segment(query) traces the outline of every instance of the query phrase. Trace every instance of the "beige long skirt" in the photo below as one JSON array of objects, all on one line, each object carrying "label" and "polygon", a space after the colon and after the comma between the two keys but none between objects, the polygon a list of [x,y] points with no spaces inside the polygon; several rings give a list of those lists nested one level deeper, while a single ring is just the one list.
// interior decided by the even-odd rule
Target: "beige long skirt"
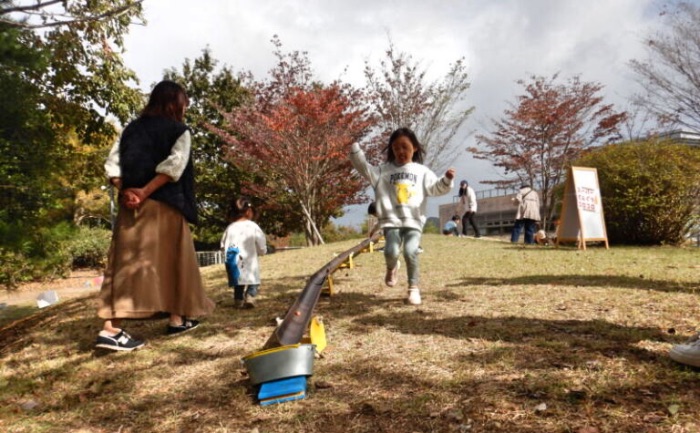
[{"label": "beige long skirt", "polygon": [[189,226],[181,213],[168,205],[155,200],[146,200],[137,211],[121,207],[117,219],[108,257],[108,262],[98,300],[98,316],[103,319],[127,318],[132,319],[157,318],[173,314],[190,317],[199,317],[212,313],[215,303],[207,297],[203,286]]}]

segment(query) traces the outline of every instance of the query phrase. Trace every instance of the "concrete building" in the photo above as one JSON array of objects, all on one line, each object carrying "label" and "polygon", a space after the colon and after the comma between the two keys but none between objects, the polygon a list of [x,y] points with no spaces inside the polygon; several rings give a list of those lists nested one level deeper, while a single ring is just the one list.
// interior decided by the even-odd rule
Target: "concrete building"
[{"label": "concrete building", "polygon": [[683,144],[694,146],[700,146],[700,133],[691,131],[683,130],[673,130],[658,134],[658,138],[666,138],[677,142]]}]

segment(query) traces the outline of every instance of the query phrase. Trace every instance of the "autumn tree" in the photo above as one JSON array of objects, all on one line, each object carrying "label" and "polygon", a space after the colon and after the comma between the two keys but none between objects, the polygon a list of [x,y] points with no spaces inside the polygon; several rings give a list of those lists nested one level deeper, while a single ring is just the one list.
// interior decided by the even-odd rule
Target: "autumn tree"
[{"label": "autumn tree", "polygon": [[700,131],[700,65],[700,6],[690,2],[680,2],[671,10],[664,11],[661,15],[666,25],[661,31],[647,38],[646,43],[647,59],[630,61],[630,66],[636,74],[644,91],[634,97],[634,102],[654,115],[662,125],[677,125]]},{"label": "autumn tree", "polygon": [[378,139],[385,145],[392,131],[400,127],[409,127],[416,133],[426,150],[425,164],[437,172],[442,172],[457,158],[461,150],[464,137],[463,125],[474,110],[465,103],[466,93],[470,86],[463,58],[451,65],[442,80],[428,81],[427,71],[407,53],[397,52],[391,42],[384,58],[376,70],[366,61],[364,72],[366,80],[366,89],[371,107],[378,116]]},{"label": "autumn tree", "polygon": [[603,103],[603,97],[599,95],[604,86],[593,82],[582,82],[577,75],[563,83],[558,83],[556,74],[550,79],[533,75],[528,82],[521,80],[517,82],[525,89],[524,94],[517,96],[517,102],[504,111],[503,119],[493,121],[493,131],[477,135],[478,146],[467,149],[475,158],[489,161],[495,166],[504,169],[505,179],[483,182],[503,187],[515,186],[526,182],[539,190],[543,198],[544,224],[551,219],[554,206],[553,188],[565,179],[565,171],[576,158],[586,149],[619,138],[618,125],[626,118],[626,113],[615,111],[612,105]]},{"label": "autumn tree", "polygon": [[353,170],[348,158],[349,145],[364,138],[368,134],[372,121],[363,105],[361,92],[337,81],[327,85],[315,81],[307,55],[296,51],[287,54],[282,52],[280,39],[273,38],[278,65],[270,71],[270,79],[266,81],[252,81],[248,87],[254,92],[252,98],[244,105],[224,114],[228,124],[225,130],[213,128],[227,143],[228,160],[243,171],[254,173],[256,178],[244,181],[244,191],[262,200],[262,211],[286,215],[287,229],[303,230],[310,246],[324,243],[320,230],[330,218],[341,215],[343,206],[356,202],[362,188],[362,182]]}]

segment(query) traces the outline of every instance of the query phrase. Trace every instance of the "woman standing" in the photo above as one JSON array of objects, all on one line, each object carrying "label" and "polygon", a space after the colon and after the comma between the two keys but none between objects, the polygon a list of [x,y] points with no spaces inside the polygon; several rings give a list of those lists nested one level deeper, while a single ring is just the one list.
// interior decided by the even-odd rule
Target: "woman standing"
[{"label": "woman standing", "polygon": [[479,238],[481,237],[479,229],[474,220],[477,210],[477,201],[475,192],[472,187],[469,186],[468,181],[462,180],[460,183],[460,188],[458,193],[459,199],[459,203],[460,212],[463,213],[462,220],[462,235],[467,237],[467,224],[471,225],[474,231],[475,238]]},{"label": "woman standing", "polygon": [[124,129],[120,141],[113,148],[105,165],[110,182],[120,191],[119,198],[120,205],[109,254],[107,267],[99,298],[98,316],[105,320],[95,346],[112,350],[129,351],[142,347],[144,342],[133,338],[120,327],[121,319],[169,318],[167,334],[175,334],[194,329],[200,323],[190,318],[209,314],[214,308],[214,303],[205,295],[188,222],[195,223],[197,219],[194,185],[193,164],[190,157],[191,135],[183,120],[189,100],[183,87],[173,81],[162,81],[155,86],[141,115]]}]

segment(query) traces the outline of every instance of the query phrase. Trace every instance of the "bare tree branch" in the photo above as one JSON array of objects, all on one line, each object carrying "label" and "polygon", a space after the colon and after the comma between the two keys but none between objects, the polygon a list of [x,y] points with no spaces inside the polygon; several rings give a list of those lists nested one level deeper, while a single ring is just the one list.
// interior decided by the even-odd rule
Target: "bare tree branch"
[{"label": "bare tree branch", "polygon": [[640,84],[644,90],[633,98],[633,102],[656,117],[661,125],[678,125],[700,132],[700,7],[692,3],[682,2],[677,5],[675,10],[663,13],[667,25],[665,29],[649,38],[646,45],[648,56],[647,60],[632,60],[629,65],[637,75]]},{"label": "bare tree branch", "polygon": [[[104,20],[106,18],[113,18],[124,14],[133,8],[141,4],[145,0],[135,0],[133,3],[114,8],[100,14],[74,18],[69,14],[50,13],[50,16],[55,20],[36,24],[30,24],[28,20],[18,21],[5,18],[0,18],[0,22],[8,25],[12,27],[27,29],[31,30],[71,25],[77,23],[92,22]],[[39,14],[31,11],[39,11],[43,8],[58,3],[62,3],[62,0],[52,0],[43,3],[39,2],[31,6],[24,6],[4,9],[0,10],[0,15],[5,15],[14,12],[21,12],[31,15],[37,14],[44,16],[43,12]],[[73,19],[63,21],[56,19],[56,17],[69,17]]]}]

